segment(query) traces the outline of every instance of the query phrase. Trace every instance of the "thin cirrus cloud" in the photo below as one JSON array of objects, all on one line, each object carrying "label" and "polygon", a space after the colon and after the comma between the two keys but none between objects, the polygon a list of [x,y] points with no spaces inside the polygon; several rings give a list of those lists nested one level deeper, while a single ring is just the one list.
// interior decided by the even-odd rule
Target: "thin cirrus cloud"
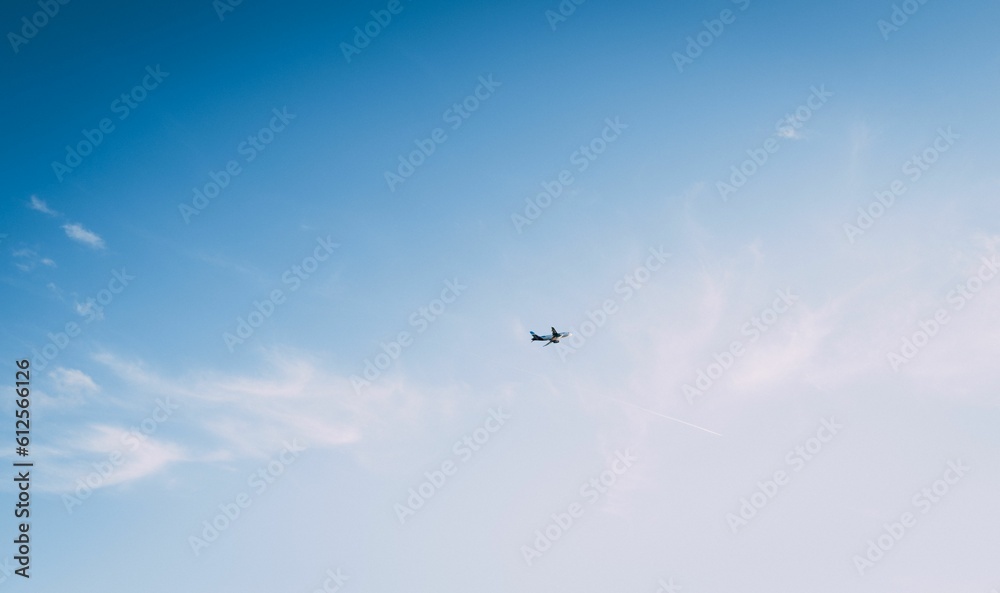
[{"label": "thin cirrus cloud", "polygon": [[53,216],[57,216],[58,213],[50,208],[45,201],[32,194],[28,207],[33,210],[38,211]]},{"label": "thin cirrus cloud", "polygon": [[69,238],[73,240],[84,244],[94,249],[105,249],[105,242],[100,236],[77,223],[63,225],[63,228]]},{"label": "thin cirrus cloud", "polygon": [[196,410],[205,418],[201,435],[211,447],[220,446],[239,457],[266,457],[287,439],[299,437],[306,446],[335,447],[357,443],[367,436],[405,433],[405,427],[418,425],[417,419],[423,414],[426,396],[387,378],[374,385],[363,400],[343,396],[354,392],[348,378],[319,369],[315,361],[297,354],[268,351],[263,356],[270,370],[262,376],[200,374],[183,381],[176,381],[148,370],[144,364],[128,361],[108,352],[96,354],[95,359],[133,389],[149,397],[168,397],[188,414]]},{"label": "thin cirrus cloud", "polygon": [[43,490],[53,492],[74,493],[83,479],[94,471],[94,460],[119,459],[121,465],[91,488],[99,488],[129,482],[157,474],[175,462],[188,460],[188,454],[183,448],[175,444],[148,436],[137,447],[124,437],[129,433],[125,428],[102,424],[93,424],[82,429],[80,434],[65,441],[63,445],[51,450],[50,469],[41,486]]},{"label": "thin cirrus cloud", "polygon": [[12,254],[16,260],[15,265],[18,269],[24,272],[28,272],[34,269],[40,264],[50,267],[57,267],[55,261],[47,257],[42,257],[32,249],[23,248],[14,251]]},{"label": "thin cirrus cloud", "polygon": [[82,371],[77,369],[71,369],[59,367],[49,374],[58,390],[62,392],[68,392],[77,393],[81,392],[88,393],[94,393],[100,390],[98,386],[92,378]]}]

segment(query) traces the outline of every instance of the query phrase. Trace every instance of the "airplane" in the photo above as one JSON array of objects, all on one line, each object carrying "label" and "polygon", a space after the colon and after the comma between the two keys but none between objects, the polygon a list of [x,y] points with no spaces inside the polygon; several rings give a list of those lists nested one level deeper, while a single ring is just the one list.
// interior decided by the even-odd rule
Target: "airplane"
[{"label": "airplane", "polygon": [[534,332],[530,331],[532,341],[547,341],[542,347],[547,346],[553,343],[559,343],[560,339],[573,335],[569,332],[560,333],[553,327],[551,327],[552,334],[540,336]]}]

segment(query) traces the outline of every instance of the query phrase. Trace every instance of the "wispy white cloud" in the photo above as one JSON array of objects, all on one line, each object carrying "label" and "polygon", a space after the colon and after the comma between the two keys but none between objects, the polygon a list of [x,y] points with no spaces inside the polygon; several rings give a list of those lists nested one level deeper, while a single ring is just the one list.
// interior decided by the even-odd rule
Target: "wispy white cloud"
[{"label": "wispy white cloud", "polygon": [[32,195],[28,204],[28,208],[53,216],[57,216],[59,213],[51,209],[44,200],[40,199],[36,195]]},{"label": "wispy white cloud", "polygon": [[103,239],[95,233],[87,229],[77,222],[71,224],[67,224],[62,227],[69,238],[84,244],[95,249],[101,249],[105,248],[105,243]]},{"label": "wispy white cloud", "polygon": [[802,138],[800,131],[790,126],[787,126],[780,129],[776,132],[776,135],[784,139],[797,140]]},{"label": "wispy white cloud", "polygon": [[104,318],[103,310],[98,308],[97,303],[92,300],[85,303],[75,302],[74,307],[75,310],[80,316],[99,320]]},{"label": "wispy white cloud", "polygon": [[54,382],[56,389],[63,392],[76,393],[97,393],[100,389],[93,379],[81,370],[58,367],[48,375]]},{"label": "wispy white cloud", "polygon": [[265,351],[262,373],[229,375],[204,373],[178,380],[163,377],[139,362],[128,361],[106,351],[94,357],[137,391],[153,395],[171,396],[185,409],[197,410],[203,447],[208,451],[227,450],[236,457],[266,458],[286,440],[296,438],[309,447],[333,447],[358,443],[367,437],[390,440],[416,429],[426,399],[420,390],[397,379],[385,376],[367,388],[362,397],[356,395],[349,378],[322,369],[310,357],[287,352]]},{"label": "wispy white cloud", "polygon": [[[174,462],[187,460],[189,456],[181,446],[148,435],[141,441],[128,438],[129,433],[125,428],[104,424],[94,424],[83,428],[80,434],[67,438],[59,447],[42,449],[38,454],[47,459],[49,469],[42,487],[47,490],[69,493],[74,492],[82,480],[91,490],[124,483],[151,476],[163,470]],[[103,475],[95,472],[95,462],[104,465]],[[92,476],[100,476],[97,481]]]},{"label": "wispy white cloud", "polygon": [[22,271],[27,272],[33,270],[40,264],[50,267],[57,267],[55,261],[47,257],[42,257],[34,250],[26,248],[21,248],[12,252],[13,257],[19,261],[15,261],[15,266]]}]

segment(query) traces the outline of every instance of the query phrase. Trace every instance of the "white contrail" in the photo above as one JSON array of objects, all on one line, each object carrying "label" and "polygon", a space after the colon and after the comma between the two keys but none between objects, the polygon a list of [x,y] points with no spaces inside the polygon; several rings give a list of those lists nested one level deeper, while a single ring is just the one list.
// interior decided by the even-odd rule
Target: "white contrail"
[{"label": "white contrail", "polygon": [[654,415],[673,421],[710,433],[717,436],[723,436],[721,434],[700,426],[695,425],[685,421],[675,418],[650,410],[641,407],[635,404],[625,401],[605,396],[609,400],[629,405]]}]

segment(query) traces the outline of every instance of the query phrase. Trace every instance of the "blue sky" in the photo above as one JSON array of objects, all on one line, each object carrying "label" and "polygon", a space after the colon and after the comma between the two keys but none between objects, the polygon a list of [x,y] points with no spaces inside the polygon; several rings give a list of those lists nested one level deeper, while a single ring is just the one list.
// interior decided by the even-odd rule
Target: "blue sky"
[{"label": "blue sky", "polygon": [[[46,18],[41,4],[19,0],[4,6],[2,179],[0,239],[4,360],[32,360],[31,581],[14,574],[13,546],[0,549],[0,580],[13,590],[76,590],[96,582],[103,591],[316,591],[523,591],[977,591],[998,589],[995,492],[1000,488],[995,330],[1000,320],[996,83],[1000,59],[993,28],[1000,9],[995,2],[690,3],[514,2],[495,8],[432,2],[277,3],[186,1],[163,5],[70,2]],[[554,326],[574,337],[543,349],[526,337]],[[14,365],[9,365],[4,410],[13,423]],[[366,26],[377,33],[362,47],[345,49]],[[6,481],[1,498],[13,505],[17,487]],[[13,538],[17,523],[7,514],[0,527]]]}]

